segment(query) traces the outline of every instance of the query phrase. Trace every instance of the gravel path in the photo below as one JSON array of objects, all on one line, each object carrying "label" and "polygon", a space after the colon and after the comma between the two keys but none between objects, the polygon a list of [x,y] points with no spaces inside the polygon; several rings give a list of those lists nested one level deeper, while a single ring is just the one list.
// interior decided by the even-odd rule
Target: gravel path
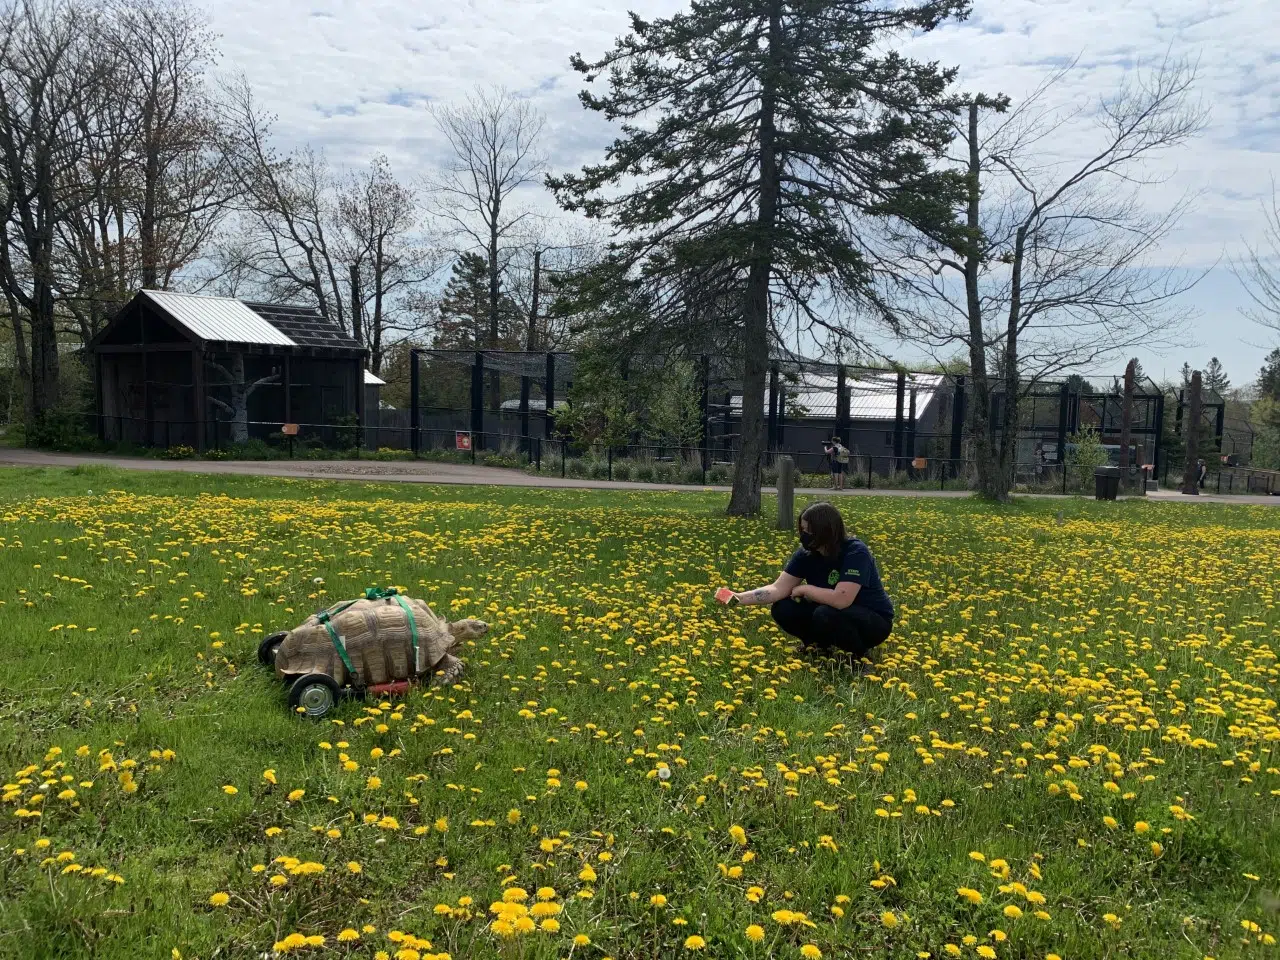
[{"label": "gravel path", "polygon": [[[15,448],[0,448],[0,466],[69,468],[84,465],[100,465],[129,470],[224,475],[245,475],[347,481],[509,486],[514,487],[654,491],[704,491],[729,492],[727,486],[698,486],[565,478],[547,474],[531,475],[518,470],[425,461],[241,461],[165,460],[117,456],[55,453]],[[1173,490],[1148,495],[1148,499],[1170,502],[1194,502],[1280,506],[1280,496],[1214,496],[1187,497]],[[969,497],[968,490],[881,490],[851,489],[843,491],[821,491],[832,496]],[[804,489],[797,492],[804,494],[819,491]]]}]

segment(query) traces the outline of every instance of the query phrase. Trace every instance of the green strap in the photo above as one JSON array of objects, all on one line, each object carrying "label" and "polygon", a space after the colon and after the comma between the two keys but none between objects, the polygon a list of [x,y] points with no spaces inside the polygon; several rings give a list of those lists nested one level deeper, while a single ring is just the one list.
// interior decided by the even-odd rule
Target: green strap
[{"label": "green strap", "polygon": [[410,628],[413,659],[412,664],[412,669],[416,671],[418,662],[418,645],[419,641],[416,621],[412,612],[408,605],[402,597],[398,595],[393,595],[393,597],[404,612],[408,620]]},{"label": "green strap", "polygon": [[318,620],[325,628],[334,646],[350,675],[358,682],[359,677],[348,655],[345,645],[330,622],[331,611],[325,611],[318,615]]},{"label": "green strap", "polygon": [[[345,611],[359,601],[354,600],[342,602],[316,615],[317,619],[325,628],[334,647],[349,673],[356,681],[360,679],[350,659],[342,639],[331,624],[331,618]],[[380,588],[371,587],[366,589],[364,599],[373,600],[389,598],[395,599],[409,619],[415,670],[417,665],[418,635],[417,626],[410,609],[395,587]]]}]

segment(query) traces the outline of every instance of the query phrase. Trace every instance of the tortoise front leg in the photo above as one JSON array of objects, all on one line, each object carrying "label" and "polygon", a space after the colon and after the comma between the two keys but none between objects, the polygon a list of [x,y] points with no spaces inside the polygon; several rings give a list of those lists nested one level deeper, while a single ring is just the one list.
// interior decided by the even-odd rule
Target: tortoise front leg
[{"label": "tortoise front leg", "polygon": [[462,675],[464,668],[463,662],[451,654],[446,654],[437,665],[430,686],[445,686],[454,684]]}]

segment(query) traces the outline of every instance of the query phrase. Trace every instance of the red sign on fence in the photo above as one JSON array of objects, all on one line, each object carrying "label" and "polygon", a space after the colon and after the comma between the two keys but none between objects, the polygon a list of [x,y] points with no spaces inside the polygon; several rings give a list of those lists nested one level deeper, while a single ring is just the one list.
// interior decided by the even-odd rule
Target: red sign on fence
[{"label": "red sign on fence", "polygon": [[470,451],[472,448],[472,440],[470,432],[460,431],[456,431],[456,449],[462,451]]}]

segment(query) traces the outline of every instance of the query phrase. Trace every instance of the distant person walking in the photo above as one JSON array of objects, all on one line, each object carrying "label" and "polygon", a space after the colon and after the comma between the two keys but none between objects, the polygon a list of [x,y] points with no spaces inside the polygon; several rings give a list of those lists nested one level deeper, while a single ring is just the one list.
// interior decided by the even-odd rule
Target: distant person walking
[{"label": "distant person walking", "polygon": [[834,437],[824,443],[824,450],[830,462],[832,489],[842,491],[845,487],[845,479],[847,475],[849,463],[849,451],[838,438]]},{"label": "distant person walking", "polygon": [[1197,459],[1197,481],[1200,489],[1205,489],[1207,477],[1207,465],[1203,459]]}]

